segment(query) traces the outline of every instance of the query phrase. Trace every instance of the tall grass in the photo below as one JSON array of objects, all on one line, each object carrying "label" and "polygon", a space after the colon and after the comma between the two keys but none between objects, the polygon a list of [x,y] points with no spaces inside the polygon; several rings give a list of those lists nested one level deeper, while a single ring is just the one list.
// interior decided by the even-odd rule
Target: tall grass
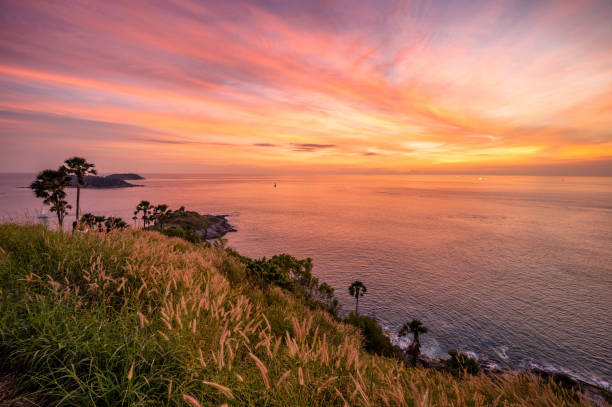
[{"label": "tall grass", "polygon": [[229,405],[304,406],[578,406],[587,405],[580,395],[525,374],[511,373],[494,378],[481,375],[456,378],[445,373],[403,366],[396,360],[364,353],[357,328],[337,322],[326,312],[309,308],[301,300],[277,287],[257,287],[244,280],[228,282],[226,266],[237,267],[223,248],[205,248],[152,232],[133,230],[112,232],[108,234],[63,234],[40,227],[5,224],[0,225],[0,368],[18,374],[18,396],[70,406],[190,406]]}]

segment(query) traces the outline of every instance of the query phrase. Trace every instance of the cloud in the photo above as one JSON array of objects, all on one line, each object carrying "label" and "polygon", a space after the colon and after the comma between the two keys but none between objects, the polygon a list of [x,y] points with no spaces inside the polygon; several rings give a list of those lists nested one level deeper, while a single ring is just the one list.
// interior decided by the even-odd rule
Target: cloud
[{"label": "cloud", "polygon": [[[104,121],[87,119],[58,114],[25,110],[0,110],[0,120],[4,123],[3,130],[13,126],[19,129],[25,128],[33,132],[38,131],[41,138],[51,134],[56,134],[66,138],[78,138],[82,140],[91,139],[96,139],[100,137],[119,140],[137,137],[140,141],[162,142],[160,136],[169,136],[169,134],[149,127]],[[6,137],[11,135],[2,131],[0,135]],[[172,140],[165,140],[166,144]]]},{"label": "cloud", "polygon": [[278,147],[278,145],[277,144],[267,143],[256,143],[252,145],[258,147]]},{"label": "cloud", "polygon": [[317,144],[309,143],[301,144],[291,143],[292,146],[294,151],[305,152],[315,152],[315,151],[328,149],[337,147],[333,144]]},{"label": "cloud", "polygon": [[[225,167],[235,164],[259,166],[330,168],[385,166],[388,170],[425,169],[444,163],[532,165],[553,160],[599,160],[612,154],[612,89],[610,31],[611,2],[600,0],[584,3],[568,0],[533,2],[504,2],[431,0],[419,2],[375,1],[350,4],[332,2],[321,8],[308,1],[224,2],[204,3],[192,0],[170,0],[151,3],[145,8],[135,3],[102,2],[94,6],[24,0],[3,5],[0,63],[0,140],[27,144],[39,157],[48,151],[74,148],[76,140],[92,148],[121,151],[135,162],[149,163],[153,152],[176,166],[176,171],[201,165]],[[35,164],[26,159],[15,163],[26,170]],[[366,158],[384,152],[384,163]],[[0,159],[0,171],[16,165]],[[15,154],[3,149],[1,158]],[[301,154],[328,151],[334,154]]]},{"label": "cloud", "polygon": [[128,138],[128,139],[147,143],[162,144],[178,145],[193,144],[202,144],[201,142],[197,142],[193,141],[185,140],[160,139],[147,137],[143,137],[137,138],[137,137]]}]

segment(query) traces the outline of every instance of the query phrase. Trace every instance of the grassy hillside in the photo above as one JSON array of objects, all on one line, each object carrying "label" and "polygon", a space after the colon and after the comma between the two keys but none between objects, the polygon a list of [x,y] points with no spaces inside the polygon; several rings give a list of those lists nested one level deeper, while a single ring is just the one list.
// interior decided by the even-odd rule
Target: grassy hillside
[{"label": "grassy hillside", "polygon": [[313,310],[296,297],[274,285],[264,287],[248,284],[240,270],[244,265],[222,248],[204,248],[154,232],[127,230],[105,234],[60,234],[37,226],[0,225],[0,369],[18,374],[18,394],[37,400],[74,406],[100,405],[203,406],[235,405],[304,406],[380,406],[586,406],[579,396],[528,375],[512,374],[493,380],[481,375],[459,378],[431,370],[404,367],[398,361],[369,354],[362,350],[361,338],[355,328],[338,322],[323,310]]}]

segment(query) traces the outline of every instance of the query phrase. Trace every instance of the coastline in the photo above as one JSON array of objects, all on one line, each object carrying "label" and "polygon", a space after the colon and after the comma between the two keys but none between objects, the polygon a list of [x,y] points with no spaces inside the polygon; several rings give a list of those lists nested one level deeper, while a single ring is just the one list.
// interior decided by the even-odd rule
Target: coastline
[{"label": "coastline", "polygon": [[[501,367],[495,362],[487,358],[478,357],[469,351],[467,354],[475,360],[483,373],[491,377],[508,374],[525,373],[531,373],[544,379],[559,382],[568,388],[582,392],[588,399],[599,406],[602,399],[608,403],[612,403],[612,387],[607,382],[599,383],[570,372],[566,369],[560,369],[541,367],[537,365],[530,364],[525,367]],[[206,229],[196,230],[204,242],[222,238],[228,233],[238,230],[226,220],[232,215],[215,215],[207,214],[203,216],[212,222]],[[431,357],[421,354],[418,358],[418,364],[424,368],[439,370],[447,370],[446,363],[449,358],[441,357]],[[404,347],[399,347],[404,351]]]},{"label": "coastline", "polygon": [[[492,378],[498,377],[509,374],[524,373],[529,373],[539,377],[545,380],[551,380],[562,385],[569,390],[573,390],[581,392],[588,400],[598,406],[612,403],[612,387],[607,386],[603,383],[595,383],[586,379],[581,378],[574,374],[562,372],[556,369],[541,367],[532,365],[522,369],[509,367],[500,367],[494,362],[485,358],[474,358],[482,373]],[[417,360],[417,365],[427,369],[432,369],[442,371],[448,371],[447,358],[434,358],[421,354]],[[406,360],[406,364],[410,363]]]},{"label": "coastline", "polygon": [[238,231],[235,227],[229,223],[227,219],[231,215],[212,215],[208,214],[204,215],[210,223],[205,229],[196,230],[196,233],[200,235],[203,241],[213,240],[221,238],[228,233]]},{"label": "coastline", "polygon": [[[530,373],[547,381],[551,380],[565,387],[582,393],[586,398],[597,406],[612,404],[612,387],[606,382],[601,383],[581,377],[570,372],[552,368],[548,368],[530,364],[523,368],[517,367],[501,367],[494,361],[487,358],[479,357],[471,352],[466,354],[476,361],[482,373],[492,378],[509,374]],[[228,233],[238,231],[226,219],[232,215],[208,215],[203,215],[214,222],[206,230],[209,234],[205,234],[202,230],[196,232],[201,235],[204,242],[221,238]],[[447,364],[449,358],[441,357],[431,357],[421,354],[417,360],[417,365],[427,369],[442,371],[449,371]],[[404,353],[404,363],[409,366],[408,354]],[[404,352],[406,351],[405,347],[401,347],[398,343],[392,342]]]}]

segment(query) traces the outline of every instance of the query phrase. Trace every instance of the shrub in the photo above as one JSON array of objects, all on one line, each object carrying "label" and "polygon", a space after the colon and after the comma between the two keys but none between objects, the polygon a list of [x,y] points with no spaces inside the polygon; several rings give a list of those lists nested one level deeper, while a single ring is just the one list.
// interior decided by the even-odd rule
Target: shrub
[{"label": "shrub", "polygon": [[459,375],[467,373],[470,374],[478,374],[480,370],[480,366],[476,360],[457,350],[451,350],[447,353],[451,356],[447,363],[448,370],[455,375]]},{"label": "shrub", "polygon": [[171,226],[161,231],[161,233],[167,236],[172,237],[178,237],[187,241],[198,244],[202,242],[201,237],[192,229],[188,229],[186,230],[180,227],[176,226]]},{"label": "shrub", "polygon": [[219,266],[219,268],[233,285],[241,282],[245,280],[247,274],[245,265],[237,259],[230,257],[223,257],[223,260]]},{"label": "shrub", "polygon": [[367,352],[383,356],[392,357],[398,357],[401,353],[399,347],[393,345],[388,337],[385,333],[380,325],[373,317],[363,316],[356,315],[353,311],[343,322],[359,327],[364,338],[364,347]]},{"label": "shrub", "polygon": [[[319,280],[312,273],[312,260],[308,258],[300,260],[288,254],[278,254],[269,259],[264,258],[254,259],[240,255],[231,248],[226,248],[226,252],[246,265],[246,272],[253,282],[261,286],[273,284],[285,289],[299,296],[312,308],[321,308],[336,316],[339,309],[339,303],[334,294],[334,289],[326,283],[319,284]],[[218,248],[224,248],[223,240],[220,242]]]},{"label": "shrub", "polygon": [[163,230],[161,233],[167,236],[172,237],[176,237],[184,239],[185,237],[185,232],[183,228],[172,226]]}]

